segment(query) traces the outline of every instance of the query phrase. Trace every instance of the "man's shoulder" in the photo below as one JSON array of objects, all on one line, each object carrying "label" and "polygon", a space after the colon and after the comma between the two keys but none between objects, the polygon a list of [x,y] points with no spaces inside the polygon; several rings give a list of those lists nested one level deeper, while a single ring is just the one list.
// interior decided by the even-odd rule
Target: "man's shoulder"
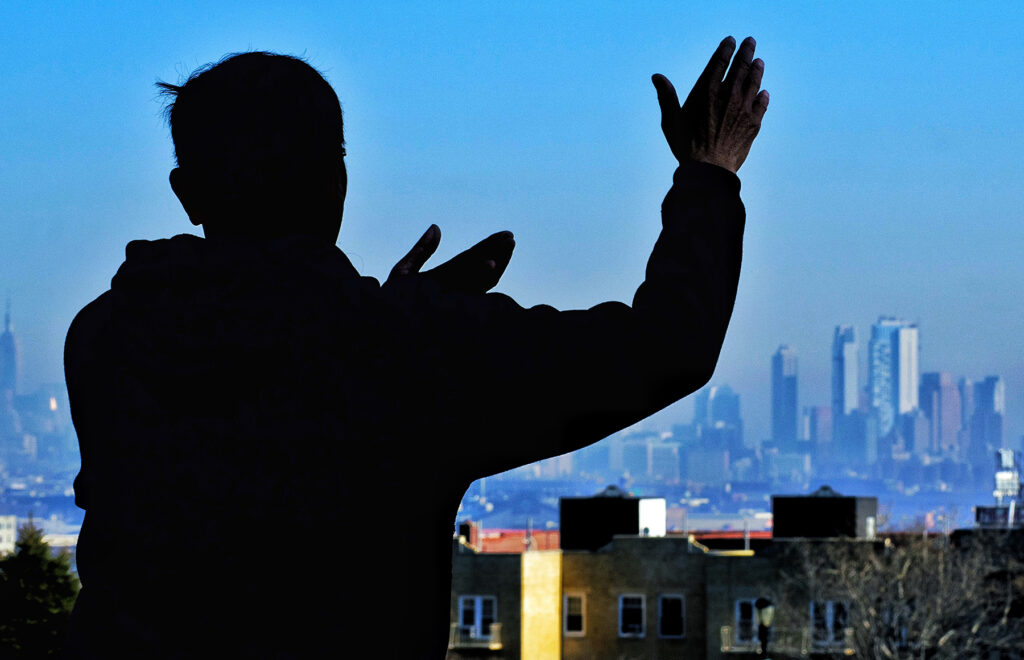
[{"label": "man's shoulder", "polygon": [[66,335],[63,356],[65,378],[70,390],[78,390],[84,375],[98,373],[96,367],[104,362],[109,354],[109,328],[110,298],[109,291],[102,294],[80,310],[73,320]]},{"label": "man's shoulder", "polygon": [[81,342],[90,343],[94,339],[102,335],[109,319],[110,311],[110,291],[108,290],[86,305],[78,312],[70,324],[65,343],[65,352],[72,344],[77,345]]}]

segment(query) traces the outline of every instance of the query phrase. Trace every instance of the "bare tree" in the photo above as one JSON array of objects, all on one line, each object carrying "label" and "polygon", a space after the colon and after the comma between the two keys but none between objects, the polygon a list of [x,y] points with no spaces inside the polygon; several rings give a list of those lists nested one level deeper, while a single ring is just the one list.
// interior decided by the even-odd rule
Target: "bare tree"
[{"label": "bare tree", "polygon": [[979,531],[951,536],[892,535],[876,542],[845,539],[794,541],[780,559],[782,582],[779,617],[790,622],[802,619],[810,628],[815,655],[841,655],[849,649],[864,658],[1024,658],[1024,535],[1005,531]]}]

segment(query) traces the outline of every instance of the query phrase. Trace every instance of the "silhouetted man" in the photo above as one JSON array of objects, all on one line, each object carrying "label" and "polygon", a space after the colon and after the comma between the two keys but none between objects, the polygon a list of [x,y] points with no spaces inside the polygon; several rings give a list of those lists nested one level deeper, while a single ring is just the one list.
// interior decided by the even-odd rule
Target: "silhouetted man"
[{"label": "silhouetted man", "polygon": [[702,387],[715,368],[734,302],[740,266],[744,213],[735,172],[743,163],[768,104],[752,39],[745,40],[729,69],[735,41],[723,40],[682,108],[668,79],[654,75],[665,136],[680,164],[662,208],[663,228],[632,306],[608,302],[587,310],[523,309],[507,296],[489,293],[512,255],[512,235],[499,232],[435,270],[418,272],[441,238],[433,225],[383,284],[359,275],[336,245],[346,188],[341,110],[336,95],[320,74],[299,59],[264,53],[238,54],[194,74],[181,87],[165,85],[177,162],[169,181],[193,223],[206,235],[132,242],[109,290],[82,310],[69,329],[65,355],[66,376],[83,459],[75,496],[86,514],[77,552],[82,587],[68,643],[74,657],[347,657],[442,658],[447,639],[453,519],[471,480],[592,444]]}]

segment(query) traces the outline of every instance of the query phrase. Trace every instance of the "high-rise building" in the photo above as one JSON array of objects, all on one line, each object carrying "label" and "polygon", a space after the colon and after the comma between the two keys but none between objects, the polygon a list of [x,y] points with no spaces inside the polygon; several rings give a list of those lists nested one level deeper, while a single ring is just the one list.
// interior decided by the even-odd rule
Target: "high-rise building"
[{"label": "high-rise building", "polygon": [[787,345],[782,345],[773,356],[771,373],[772,401],[772,439],[783,452],[796,451],[798,423],[797,358],[796,350]]},{"label": "high-rise building", "polygon": [[975,396],[975,412],[979,411],[997,413],[1001,415],[1005,415],[1005,383],[1000,376],[988,376],[984,380],[974,384]]},{"label": "high-rise building", "polygon": [[858,408],[858,370],[857,355],[858,349],[855,328],[851,326],[836,326],[834,333],[832,348],[832,408],[834,419],[842,415],[847,415]]},{"label": "high-rise building", "polygon": [[742,421],[740,413],[740,397],[727,385],[710,385],[696,392],[693,425],[714,426],[720,422],[733,426],[742,427]]},{"label": "high-rise building", "polygon": [[934,454],[955,454],[958,448],[959,436],[962,426],[962,410],[960,389],[954,385],[951,375],[945,372],[922,373],[919,394],[920,407],[929,420],[928,451]]},{"label": "high-rise building", "polygon": [[974,410],[971,417],[968,461],[981,468],[994,451],[1003,448],[1003,430],[1005,410],[1005,383],[1000,376],[988,376],[982,381],[973,383]]},{"label": "high-rise building", "polygon": [[858,359],[858,345],[854,326],[835,326],[832,347],[832,378],[831,393],[832,415],[832,438],[838,451],[834,457],[844,456],[859,440],[858,433],[863,434],[863,424],[858,424],[856,419],[860,414],[860,398],[862,393],[859,384]]},{"label": "high-rise building", "polygon": [[735,457],[744,450],[743,423],[740,410],[740,396],[727,385],[714,385],[703,388],[696,394],[693,425],[702,446],[707,448],[724,449],[732,452]]},{"label": "high-rise building", "polygon": [[34,449],[35,436],[24,434],[21,416],[15,406],[15,396],[17,392],[18,370],[18,346],[11,328],[10,303],[8,299],[4,322],[4,330],[0,337],[0,463],[8,461],[15,455],[30,454],[30,449]]},{"label": "high-rise building", "polygon": [[922,456],[935,453],[931,443],[931,434],[932,426],[931,421],[922,409],[917,409],[899,416],[898,432],[893,438],[892,450],[894,455],[901,454],[905,456],[911,453]]},{"label": "high-rise building", "polygon": [[832,448],[833,444],[833,432],[834,428],[832,410],[831,406],[804,406],[801,418],[801,427],[800,432],[801,440],[806,440],[806,446],[813,454],[816,466],[820,466],[834,459]]},{"label": "high-rise building", "polygon": [[740,410],[740,396],[727,385],[712,386],[709,398],[709,410],[710,422],[715,425],[722,423],[742,429],[742,420]]},{"label": "high-rise building", "polygon": [[974,400],[974,385],[973,381],[967,378],[960,378],[957,385],[960,396],[961,404],[961,429],[958,438],[959,458],[965,461],[971,442],[971,434],[972,420],[975,409]]},{"label": "high-rise building", "polygon": [[958,388],[961,400],[961,425],[963,429],[968,429],[970,425],[970,420],[974,412],[974,383],[969,379],[961,377],[958,381]]},{"label": "high-rise building", "polygon": [[12,395],[17,393],[18,372],[19,368],[17,343],[11,327],[10,304],[8,299],[6,307],[4,321],[4,331],[0,336],[0,396],[4,396],[7,391]]},{"label": "high-rise building", "polygon": [[919,337],[917,325],[900,319],[889,317],[880,317],[877,323],[873,324],[869,346],[869,382],[871,405],[877,415],[879,424],[878,433],[882,438],[894,431],[898,416],[918,410],[919,380]]}]

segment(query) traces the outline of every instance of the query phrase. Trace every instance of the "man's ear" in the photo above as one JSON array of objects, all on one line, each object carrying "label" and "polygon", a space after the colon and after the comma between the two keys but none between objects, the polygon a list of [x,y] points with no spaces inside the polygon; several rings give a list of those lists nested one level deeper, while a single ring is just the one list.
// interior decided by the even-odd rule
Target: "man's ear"
[{"label": "man's ear", "polygon": [[178,198],[193,225],[198,226],[204,224],[197,203],[198,192],[185,171],[180,168],[175,168],[170,171],[169,179],[170,185],[173,191]]}]

